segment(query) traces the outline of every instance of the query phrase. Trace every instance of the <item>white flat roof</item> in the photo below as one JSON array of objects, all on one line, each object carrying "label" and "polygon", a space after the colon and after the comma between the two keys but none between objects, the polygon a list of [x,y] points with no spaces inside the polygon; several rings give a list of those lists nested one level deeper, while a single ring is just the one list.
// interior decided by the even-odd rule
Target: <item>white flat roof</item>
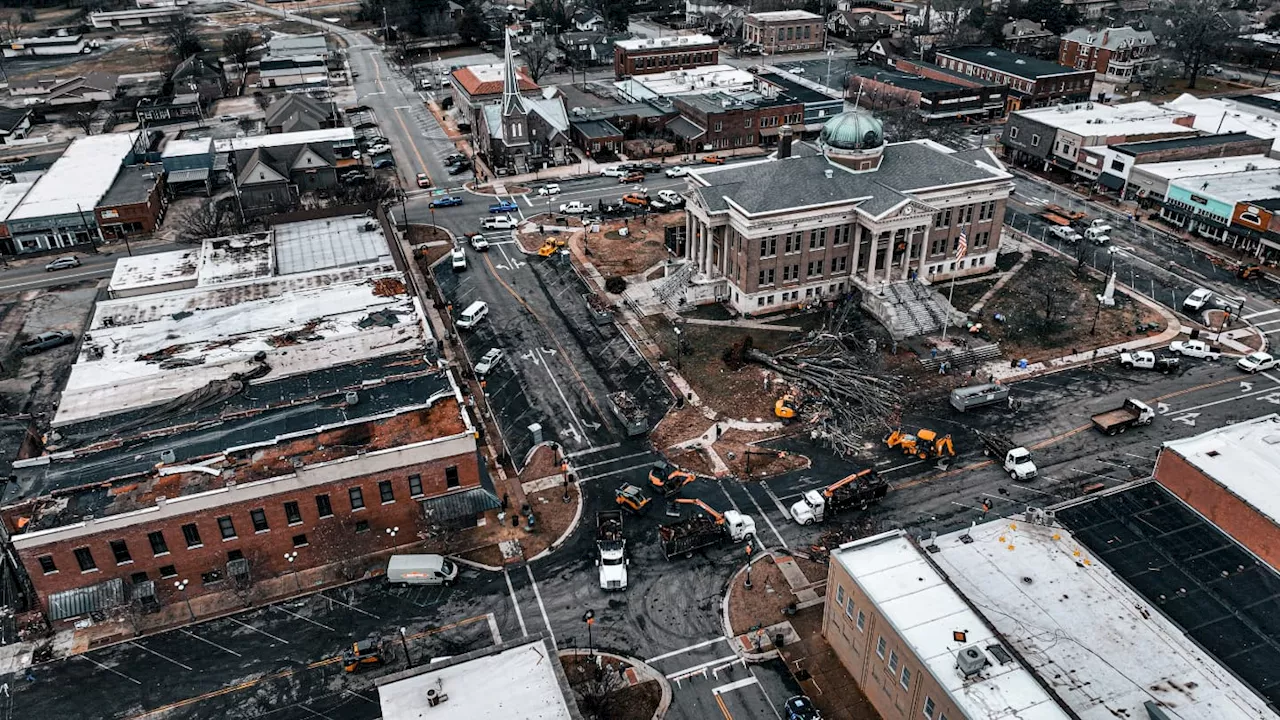
[{"label": "white flat roof", "polygon": [[[1003,643],[983,619],[976,614],[900,530],[845,544],[830,555],[837,560],[876,605],[882,618],[892,625],[968,718],[1017,718],[1041,720],[1066,720],[1069,716],[1016,658],[1003,663],[991,655],[991,665],[968,679],[956,667],[958,651],[971,646],[982,648]],[[959,643],[952,634],[963,630],[966,639]]]},{"label": "white flat roof", "polygon": [[0,184],[0,222],[8,218],[9,215],[35,184],[34,182],[27,182],[23,183],[8,183]]},{"label": "white flat roof", "polygon": [[1270,198],[1280,196],[1280,190],[1275,189],[1280,185],[1280,169],[1268,169],[1226,174],[1209,174],[1201,176],[1189,176],[1171,180],[1169,185],[1177,186],[1200,195],[1206,195],[1230,204],[1241,201]]},{"label": "white flat roof", "polygon": [[[383,720],[419,720],[436,716],[443,718],[500,718],[504,720],[570,720],[572,716],[554,667],[559,661],[550,656],[554,651],[544,642],[534,642],[413,676],[379,685],[378,690]],[[428,707],[426,698],[428,689],[435,689],[449,698],[437,708]]]},{"label": "white flat roof", "polygon": [[1082,720],[1114,720],[1119,717],[1147,718],[1144,702],[1153,701],[1179,720],[1237,720],[1275,718],[1264,702],[1100,562],[1065,529],[1018,521],[998,520],[967,530],[972,542],[962,542],[963,530],[937,539],[940,551],[929,556],[1005,639]]},{"label": "white flat roof", "polygon": [[1158,106],[1149,102],[1141,101],[1111,106],[1092,102],[1056,106],[1020,111],[1016,113],[1052,127],[1082,136],[1114,136],[1182,133],[1195,134],[1195,128],[1188,125],[1178,125],[1172,121],[1176,118],[1188,118],[1190,113],[1174,109]]},{"label": "white flat roof", "polygon": [[683,94],[702,94],[714,92],[740,92],[754,89],[755,77],[750,72],[726,65],[711,65],[695,68],[635,76],[629,79],[618,81],[614,83],[623,93],[637,101]]},{"label": "white flat roof", "polygon": [[799,10],[782,10],[778,11],[758,12],[747,15],[748,18],[754,18],[767,22],[821,19],[821,16],[807,11]]},{"label": "white flat roof", "polygon": [[124,161],[132,150],[136,135],[132,133],[108,133],[78,138],[34,185],[9,216],[9,220],[28,219],[85,212],[91,214],[99,201],[111,187]]},{"label": "white flat roof", "polygon": [[1280,160],[1261,155],[1172,161],[1157,163],[1141,163],[1135,166],[1135,170],[1168,180],[1185,177],[1247,172],[1252,169],[1261,170],[1280,168]]},{"label": "white flat roof", "polygon": [[200,248],[192,248],[167,252],[145,254],[119,259],[116,263],[109,285],[109,289],[116,292],[183,282],[195,282],[201,253]]},{"label": "white flat roof", "polygon": [[[1280,121],[1269,115],[1261,108],[1213,98],[1198,98],[1189,94],[1184,94],[1174,100],[1166,102],[1164,106],[1196,115],[1194,123],[1196,129],[1210,133],[1246,132],[1255,136],[1275,139],[1280,137]],[[1280,142],[1273,143],[1273,150],[1280,150]]]},{"label": "white flat roof", "polygon": [[195,155],[206,155],[210,154],[213,141],[209,137],[200,139],[175,139],[168,142],[162,152],[162,158]]},{"label": "white flat roof", "polygon": [[[378,262],[391,263],[389,246],[377,222],[363,216],[345,216],[282,224],[274,227],[275,245],[275,262],[278,274],[289,274]],[[373,223],[374,231],[364,230],[369,223]]]},{"label": "white flat roof", "polygon": [[1280,414],[1273,414],[1214,429],[1193,437],[1165,442],[1164,449],[1176,453],[1209,477],[1275,523],[1280,525],[1280,494],[1277,489],[1280,478]]},{"label": "white flat roof", "polygon": [[215,150],[220,153],[252,149],[299,145],[309,143],[355,141],[354,129],[350,127],[340,127],[290,133],[279,133],[256,136],[215,140]]},{"label": "white flat roof", "polygon": [[702,34],[693,34],[691,35],[665,36],[654,38],[625,39],[615,41],[615,46],[630,50],[644,50],[668,48],[676,48],[684,46],[718,44],[716,40],[710,36]]}]

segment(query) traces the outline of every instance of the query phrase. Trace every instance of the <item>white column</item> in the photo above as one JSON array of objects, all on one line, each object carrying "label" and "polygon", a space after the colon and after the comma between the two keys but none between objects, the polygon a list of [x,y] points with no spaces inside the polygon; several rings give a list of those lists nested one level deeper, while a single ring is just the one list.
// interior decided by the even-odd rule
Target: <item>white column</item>
[{"label": "white column", "polygon": [[691,213],[686,213],[685,234],[685,256],[692,261],[694,253],[694,242],[692,230],[694,221]]},{"label": "white column", "polygon": [[875,274],[879,235],[879,232],[871,232],[868,263],[866,278],[867,284],[873,287],[876,281]]},{"label": "white column", "polygon": [[909,276],[911,261],[911,255],[913,247],[913,241],[915,232],[915,228],[909,228],[906,235],[906,247],[903,258],[903,266],[901,276],[901,280],[907,280]]},{"label": "white column", "polygon": [[857,275],[858,271],[858,265],[860,258],[861,236],[861,226],[855,223],[852,227],[852,234],[853,252],[851,260],[852,263],[849,275],[851,279]]}]

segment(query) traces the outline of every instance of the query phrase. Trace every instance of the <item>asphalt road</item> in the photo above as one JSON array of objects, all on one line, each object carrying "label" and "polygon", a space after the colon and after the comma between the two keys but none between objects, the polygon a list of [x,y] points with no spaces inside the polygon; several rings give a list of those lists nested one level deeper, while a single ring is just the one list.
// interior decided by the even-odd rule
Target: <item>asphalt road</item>
[{"label": "asphalt road", "polygon": [[[75,253],[82,263],[79,267],[47,272],[44,265],[59,256],[51,256],[29,260],[17,261],[12,265],[0,270],[0,292],[19,292],[27,290],[51,287],[90,280],[98,280],[111,276],[117,259],[127,256],[123,245],[113,245],[110,249],[97,253]],[[172,243],[162,243],[142,247],[134,250],[133,254],[145,254],[170,251],[188,246]]]}]

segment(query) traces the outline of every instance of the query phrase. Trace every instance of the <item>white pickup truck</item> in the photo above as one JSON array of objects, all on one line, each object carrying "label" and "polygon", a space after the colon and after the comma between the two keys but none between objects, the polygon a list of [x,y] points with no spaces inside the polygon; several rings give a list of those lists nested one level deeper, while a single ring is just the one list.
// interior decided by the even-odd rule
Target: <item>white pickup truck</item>
[{"label": "white pickup truck", "polygon": [[1201,340],[1188,340],[1186,341],[1174,341],[1170,343],[1169,351],[1175,354],[1189,357],[1212,360],[1218,360],[1221,356],[1221,350]]},{"label": "white pickup truck", "polygon": [[584,202],[575,200],[561,205],[559,209],[560,213],[575,215],[588,213],[592,210],[592,206]]},{"label": "white pickup truck", "polygon": [[1065,242],[1074,244],[1079,242],[1083,238],[1078,232],[1069,226],[1062,225],[1058,225],[1050,228],[1049,232]]},{"label": "white pickup truck", "polygon": [[1119,357],[1119,363],[1123,368],[1132,369],[1157,370],[1166,374],[1177,370],[1180,364],[1179,359],[1175,357],[1157,356],[1154,352],[1148,351],[1122,352]]}]

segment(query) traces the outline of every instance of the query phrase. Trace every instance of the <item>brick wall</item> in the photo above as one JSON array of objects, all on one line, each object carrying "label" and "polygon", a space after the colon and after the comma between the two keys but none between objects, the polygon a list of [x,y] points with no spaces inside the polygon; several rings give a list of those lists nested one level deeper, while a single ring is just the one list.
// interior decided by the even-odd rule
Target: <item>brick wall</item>
[{"label": "brick wall", "polygon": [[[103,582],[112,578],[156,580],[161,603],[176,593],[170,580],[189,579],[188,596],[229,589],[231,584],[225,573],[230,552],[237,551],[250,562],[251,576],[256,579],[328,564],[414,542],[418,533],[431,528],[418,501],[447,492],[446,468],[455,466],[460,489],[480,486],[477,456],[469,454],[301,489],[282,479],[279,494],[164,519],[162,523],[147,522],[145,516],[129,527],[21,549],[17,553],[32,582],[42,607],[46,607],[49,594]],[[75,552],[77,548],[89,549],[97,570],[81,572]],[[202,544],[189,548],[184,538],[183,525],[195,524]],[[148,533],[162,532],[168,554],[155,555]],[[230,517],[236,537],[224,541],[219,526],[220,517]],[[111,542],[124,541],[129,560],[117,563]],[[327,495],[332,516],[321,518],[316,496]],[[256,532],[252,511],[262,509],[268,529]],[[349,491],[357,486],[361,492],[364,508],[353,510]],[[423,495],[411,497],[410,475],[420,475]],[[379,483],[389,481],[394,497],[391,502],[382,502]],[[296,502],[300,520],[290,525],[285,503]],[[39,558],[50,556],[57,570],[46,575]],[[205,574],[218,571],[220,579],[204,582]],[[292,566],[284,556],[296,550],[298,554]],[[304,535],[305,545],[297,545],[294,537]],[[394,538],[385,530],[399,527]]]},{"label": "brick wall", "polygon": [[1172,161],[1224,157],[1235,157],[1247,155],[1269,155],[1273,139],[1246,137],[1239,141],[1210,146],[1193,146],[1169,148],[1155,152],[1141,152],[1134,156],[1135,164],[1155,163]]},{"label": "brick wall", "polygon": [[168,205],[163,193],[164,183],[163,178],[158,178],[146,202],[128,205],[120,205],[109,208],[101,207],[95,209],[97,222],[107,236],[111,237],[113,233],[113,226],[122,226],[125,233],[130,235],[152,233],[159,225]]},{"label": "brick wall", "polygon": [[719,60],[719,47],[714,44],[699,45],[630,50],[616,45],[614,49],[614,66],[615,78],[620,79],[627,76],[658,73],[717,64]]},{"label": "brick wall", "polygon": [[926,78],[968,87],[981,87],[983,83],[964,77],[959,77],[953,74],[947,73],[930,64],[919,64],[908,58],[895,58],[894,63],[897,70],[913,73]]},{"label": "brick wall", "polygon": [[1161,484],[1238,542],[1274,568],[1280,568],[1280,527],[1221,485],[1204,474],[1175,452],[1165,449],[1160,452],[1154,472],[1155,479]]}]

